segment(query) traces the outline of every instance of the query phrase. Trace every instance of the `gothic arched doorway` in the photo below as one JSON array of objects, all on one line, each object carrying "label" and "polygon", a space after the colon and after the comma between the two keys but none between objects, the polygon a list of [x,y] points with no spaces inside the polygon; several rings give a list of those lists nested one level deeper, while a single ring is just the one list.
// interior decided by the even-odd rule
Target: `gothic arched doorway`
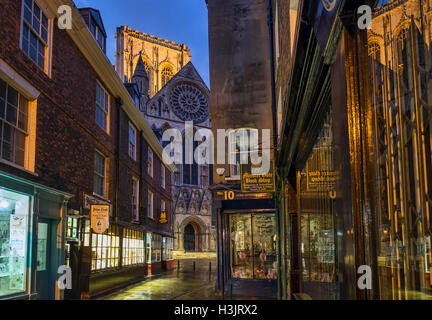
[{"label": "gothic arched doorway", "polygon": [[184,232],[184,250],[187,251],[195,251],[195,230],[191,223],[189,224],[185,227]]}]

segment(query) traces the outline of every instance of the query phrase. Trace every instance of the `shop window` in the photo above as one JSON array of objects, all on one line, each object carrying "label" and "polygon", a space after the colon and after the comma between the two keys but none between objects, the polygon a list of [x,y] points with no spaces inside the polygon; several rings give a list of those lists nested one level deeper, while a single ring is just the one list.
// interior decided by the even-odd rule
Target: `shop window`
[{"label": "shop window", "polygon": [[174,239],[165,237],[163,239],[163,261],[166,261],[173,260],[173,253],[172,253],[174,245]]},{"label": "shop window", "polygon": [[12,87],[2,80],[0,78],[0,158],[23,167],[25,166],[25,157],[26,145],[28,138],[28,115],[29,101]]},{"label": "shop window", "polygon": [[28,274],[28,267],[27,263],[28,253],[28,238],[30,215],[30,197],[2,189],[0,189],[0,283],[0,297],[18,293],[25,292]]},{"label": "shop window", "polygon": [[23,12],[22,31],[21,48],[44,72],[48,74],[48,67],[50,51],[50,34],[51,32],[50,21],[47,16],[34,0],[25,0],[23,3]]},{"label": "shop window", "polygon": [[161,257],[162,251],[161,253],[162,247],[162,236],[157,234],[152,234],[151,256],[151,261],[152,263],[161,261]]},{"label": "shop window", "polygon": [[146,261],[147,263],[151,263],[152,249],[152,235],[151,233],[147,233],[146,236]]},{"label": "shop window", "polygon": [[120,227],[115,225],[111,225],[108,230],[103,234],[98,234],[92,233],[91,245],[92,249],[92,271],[97,271],[116,268],[119,267],[120,249]]},{"label": "shop window", "polygon": [[68,217],[67,228],[67,232],[66,236],[69,238],[72,238],[79,239],[79,219],[75,217]]},{"label": "shop window", "polygon": [[109,104],[109,96],[107,92],[99,82],[97,80],[96,85],[96,122],[104,131],[108,132],[108,128]]},{"label": "shop window", "polygon": [[130,123],[129,124],[129,155],[131,159],[136,160],[136,146],[137,136],[137,132],[134,126]]},{"label": "shop window", "polygon": [[250,214],[234,214],[230,216],[231,244],[231,274],[232,278],[247,279],[277,279],[276,234],[275,215],[261,214],[252,215]]},{"label": "shop window", "polygon": [[102,154],[96,150],[95,155],[94,176],[94,192],[98,195],[104,197],[105,197],[106,193],[106,157]]},{"label": "shop window", "polygon": [[124,228],[123,231],[123,258],[122,262],[123,266],[134,265],[139,264],[143,264],[145,255],[144,251],[145,249],[144,236],[143,232],[133,230]]},{"label": "shop window", "polygon": [[150,263],[161,262],[162,248],[162,236],[157,234],[147,233],[147,262]]}]

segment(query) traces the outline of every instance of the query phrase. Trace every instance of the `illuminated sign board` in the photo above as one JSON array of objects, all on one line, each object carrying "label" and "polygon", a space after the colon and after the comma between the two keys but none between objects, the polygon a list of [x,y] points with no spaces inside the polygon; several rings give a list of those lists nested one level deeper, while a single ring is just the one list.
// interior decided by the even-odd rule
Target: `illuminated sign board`
[{"label": "illuminated sign board", "polygon": [[275,175],[274,162],[272,162],[270,170],[267,174],[259,175],[254,175],[249,172],[252,172],[245,167],[247,166],[241,166],[241,188],[242,192],[247,193],[260,193],[262,192],[267,193],[271,193],[275,192]]},{"label": "illuminated sign board", "polygon": [[91,227],[94,232],[99,234],[103,233],[109,228],[110,206],[108,205],[91,205],[91,212],[90,216],[91,220]]}]

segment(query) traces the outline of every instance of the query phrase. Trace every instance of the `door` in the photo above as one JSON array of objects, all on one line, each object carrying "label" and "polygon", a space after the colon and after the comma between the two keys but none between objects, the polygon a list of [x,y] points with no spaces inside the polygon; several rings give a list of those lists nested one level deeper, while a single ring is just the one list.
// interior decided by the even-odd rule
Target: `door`
[{"label": "door", "polygon": [[37,253],[37,264],[36,268],[37,272],[37,290],[39,294],[39,299],[46,300],[54,299],[54,285],[51,281],[50,276],[50,261],[49,257],[50,247],[50,223],[47,221],[41,220],[38,224],[38,230]]},{"label": "door", "polygon": [[184,234],[184,250],[187,251],[195,251],[195,231],[192,225],[190,224],[189,224],[185,227]]}]

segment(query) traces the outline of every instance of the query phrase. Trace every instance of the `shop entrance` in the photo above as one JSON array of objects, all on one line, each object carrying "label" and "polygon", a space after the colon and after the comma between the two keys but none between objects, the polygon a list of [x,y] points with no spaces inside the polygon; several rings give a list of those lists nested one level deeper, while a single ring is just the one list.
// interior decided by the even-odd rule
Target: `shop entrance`
[{"label": "shop entrance", "polygon": [[40,219],[38,226],[37,256],[37,290],[39,294],[39,299],[50,300],[54,298],[53,286],[50,285],[50,260],[48,255],[50,251],[50,223],[46,220]]},{"label": "shop entrance", "polygon": [[195,231],[194,227],[190,224],[189,224],[185,227],[184,234],[184,250],[187,251],[195,251]]}]

